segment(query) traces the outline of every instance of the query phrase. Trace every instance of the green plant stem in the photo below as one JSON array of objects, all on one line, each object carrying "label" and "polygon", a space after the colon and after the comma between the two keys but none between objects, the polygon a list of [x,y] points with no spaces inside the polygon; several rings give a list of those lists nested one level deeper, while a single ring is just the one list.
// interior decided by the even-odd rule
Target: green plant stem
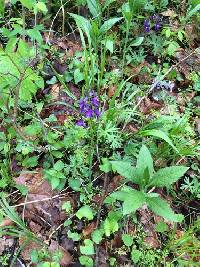
[{"label": "green plant stem", "polygon": [[126,23],[126,32],[125,43],[123,51],[123,55],[122,66],[122,73],[124,73],[124,70],[125,60],[128,41],[130,30],[131,20],[127,20]]}]

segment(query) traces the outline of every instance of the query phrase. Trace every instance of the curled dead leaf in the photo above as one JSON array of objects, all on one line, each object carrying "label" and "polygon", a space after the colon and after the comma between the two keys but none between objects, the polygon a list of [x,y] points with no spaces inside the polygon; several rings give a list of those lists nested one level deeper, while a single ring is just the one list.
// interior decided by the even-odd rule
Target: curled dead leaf
[{"label": "curled dead leaf", "polygon": [[86,225],[88,226],[84,228],[82,232],[85,237],[89,237],[91,234],[96,228],[96,222],[95,221],[93,222],[88,225]]}]

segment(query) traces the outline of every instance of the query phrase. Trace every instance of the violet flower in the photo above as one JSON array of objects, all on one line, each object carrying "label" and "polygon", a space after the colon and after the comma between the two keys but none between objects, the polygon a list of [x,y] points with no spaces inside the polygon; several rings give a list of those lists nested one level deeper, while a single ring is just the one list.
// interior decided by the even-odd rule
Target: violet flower
[{"label": "violet flower", "polygon": [[77,121],[76,125],[82,127],[86,128],[86,126],[85,122],[81,119],[78,121]]},{"label": "violet flower", "polygon": [[91,90],[87,96],[83,98],[81,98],[79,102],[79,106],[80,114],[82,115],[82,119],[77,122],[76,124],[79,126],[86,127],[86,125],[84,121],[84,118],[89,119],[96,118],[96,119],[100,117],[101,114],[100,109],[100,102],[97,93],[92,90]]},{"label": "violet flower", "polygon": [[144,28],[145,32],[148,32],[146,33],[150,32],[150,24],[149,20],[146,19],[144,22]]},{"label": "violet flower", "polygon": [[158,31],[160,29],[161,25],[159,22],[156,22],[156,23],[154,27],[155,31]]}]

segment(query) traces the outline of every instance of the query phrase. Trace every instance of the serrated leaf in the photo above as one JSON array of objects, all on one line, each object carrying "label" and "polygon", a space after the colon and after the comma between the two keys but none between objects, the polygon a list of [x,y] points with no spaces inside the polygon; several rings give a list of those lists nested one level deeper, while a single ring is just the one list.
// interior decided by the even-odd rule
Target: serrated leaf
[{"label": "serrated leaf", "polygon": [[139,208],[145,203],[145,196],[143,192],[135,190],[136,189],[129,188],[129,191],[121,191],[115,192],[110,195],[111,197],[117,200],[123,201],[122,208],[123,206],[123,215],[126,215],[136,211]]},{"label": "serrated leaf", "polygon": [[139,153],[137,160],[137,166],[136,164],[137,172],[142,180],[143,176],[143,175],[146,168],[148,168],[148,169],[150,176],[152,176],[154,171],[153,162],[152,156],[151,155],[148,149],[145,145],[143,145],[140,150]]},{"label": "serrated leaf", "polygon": [[93,220],[94,217],[92,209],[91,210],[90,206],[86,205],[82,207],[76,212],[76,216],[80,219],[82,219],[84,217],[88,219],[89,220]]},{"label": "serrated leaf", "polygon": [[97,244],[101,244],[99,243],[103,240],[102,239],[103,234],[101,230],[96,229],[96,230],[93,231],[92,236],[92,240]]},{"label": "serrated leaf", "polygon": [[134,263],[137,264],[139,260],[142,255],[142,252],[136,249],[132,249],[131,254],[131,258]]},{"label": "serrated leaf", "polygon": [[93,259],[87,256],[80,256],[79,259],[80,263],[84,266],[89,267],[93,267],[94,266],[93,261]]},{"label": "serrated leaf", "polygon": [[118,232],[119,226],[117,220],[112,219],[108,217],[109,218],[106,218],[103,225],[105,233],[105,234],[108,238],[111,234],[116,232],[117,230]]},{"label": "serrated leaf", "polygon": [[54,169],[59,172],[59,171],[63,170],[65,165],[64,164],[64,163],[60,160],[58,161],[54,164]]},{"label": "serrated leaf", "polygon": [[179,153],[178,149],[176,148],[171,140],[168,135],[164,132],[160,130],[152,129],[153,130],[148,130],[142,131],[139,133],[143,136],[152,136],[162,139],[170,145],[175,151]]},{"label": "serrated leaf", "polygon": [[139,183],[139,179],[136,172],[136,168],[132,166],[130,162],[122,161],[111,161],[113,171],[115,171],[122,176],[131,181],[138,184]]},{"label": "serrated leaf", "polygon": [[94,253],[94,247],[93,242],[89,239],[85,239],[84,242],[84,246],[80,246],[80,250],[81,254],[88,255],[93,255]]},{"label": "serrated leaf", "polygon": [[188,167],[180,166],[173,166],[169,167],[163,168],[159,170],[154,174],[150,183],[151,185],[159,187],[168,186],[174,183],[175,182],[184,175],[189,168]]},{"label": "serrated leaf", "polygon": [[102,34],[107,32],[109,30],[118,22],[123,18],[112,18],[104,22],[100,29],[100,31]]},{"label": "serrated leaf", "polygon": [[78,242],[81,238],[81,235],[75,232],[71,232],[70,229],[67,233],[68,237],[69,238],[76,242],[77,240]]},{"label": "serrated leaf", "polygon": [[129,234],[122,234],[122,239],[125,245],[128,247],[132,246],[133,242],[133,237]]},{"label": "serrated leaf", "polygon": [[156,214],[168,220],[176,222],[181,222],[184,218],[184,216],[180,214],[175,214],[171,208],[168,203],[159,197],[151,198],[153,197],[149,198],[147,196],[146,200],[148,207]]}]

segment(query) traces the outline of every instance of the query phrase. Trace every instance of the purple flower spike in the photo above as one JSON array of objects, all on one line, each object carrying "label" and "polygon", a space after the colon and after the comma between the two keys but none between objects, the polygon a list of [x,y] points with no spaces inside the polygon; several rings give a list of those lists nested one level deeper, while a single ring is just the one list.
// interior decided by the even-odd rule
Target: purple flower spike
[{"label": "purple flower spike", "polygon": [[99,100],[97,96],[96,96],[92,98],[91,101],[92,104],[97,107],[99,106]]},{"label": "purple flower spike", "polygon": [[94,111],[94,112],[97,118],[99,118],[101,114],[101,112],[97,109],[95,110]]},{"label": "purple flower spike", "polygon": [[146,33],[150,32],[150,25],[149,20],[146,19],[144,22],[144,28],[145,32],[148,32]]},{"label": "purple flower spike", "polygon": [[86,128],[86,126],[85,122],[81,119],[78,121],[77,121],[76,125],[82,127]]},{"label": "purple flower spike", "polygon": [[158,31],[159,30],[161,26],[160,23],[156,23],[154,27],[155,31]]},{"label": "purple flower spike", "polygon": [[92,118],[94,114],[94,113],[92,109],[88,109],[85,113],[85,117],[88,118]]},{"label": "purple flower spike", "polygon": [[152,20],[157,21],[161,20],[160,19],[160,17],[156,14],[155,13],[152,17]]},{"label": "purple flower spike", "polygon": [[80,113],[86,118],[98,118],[101,114],[99,109],[100,105],[100,102],[97,93],[95,91],[91,90],[85,98],[80,99],[79,104]]}]

